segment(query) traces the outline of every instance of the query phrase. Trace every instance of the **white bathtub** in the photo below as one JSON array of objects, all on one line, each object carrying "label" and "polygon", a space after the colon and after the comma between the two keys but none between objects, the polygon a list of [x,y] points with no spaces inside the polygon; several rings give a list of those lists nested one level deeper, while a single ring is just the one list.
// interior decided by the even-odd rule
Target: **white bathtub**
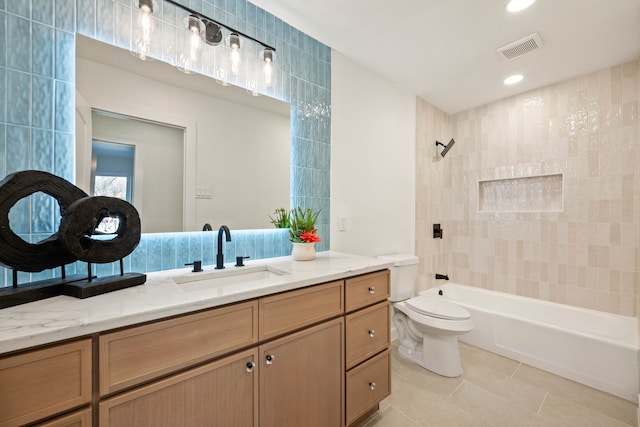
[{"label": "white bathtub", "polygon": [[420,294],[436,294],[442,289],[443,297],[465,307],[471,314],[475,327],[473,331],[458,338],[462,341],[590,386],[634,402],[638,402],[638,363],[637,318],[612,314],[467,286],[448,283],[422,292]]}]

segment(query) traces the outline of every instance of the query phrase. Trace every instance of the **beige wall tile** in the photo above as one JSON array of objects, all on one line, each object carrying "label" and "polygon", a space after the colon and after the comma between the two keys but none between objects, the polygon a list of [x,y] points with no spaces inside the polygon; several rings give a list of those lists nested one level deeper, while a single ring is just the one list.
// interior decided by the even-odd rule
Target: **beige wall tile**
[{"label": "beige wall tile", "polygon": [[[417,255],[421,258],[419,289],[435,285],[434,272],[447,273],[454,282],[525,295],[628,315],[638,315],[640,216],[640,130],[640,59],[449,116],[422,100],[417,99],[417,230],[425,230],[416,236]],[[529,177],[563,173],[563,212],[478,212],[478,181]],[[435,140],[448,141],[452,136],[457,143],[443,159],[435,148]],[[432,239],[430,232],[433,223],[440,223],[445,231],[443,241]],[[534,194],[551,190],[542,185]]]}]

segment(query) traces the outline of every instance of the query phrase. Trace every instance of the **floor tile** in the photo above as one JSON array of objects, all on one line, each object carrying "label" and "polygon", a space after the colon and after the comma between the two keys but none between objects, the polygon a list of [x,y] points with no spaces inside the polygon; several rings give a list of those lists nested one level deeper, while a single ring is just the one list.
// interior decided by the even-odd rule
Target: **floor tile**
[{"label": "floor tile", "polygon": [[466,344],[460,344],[460,350],[464,373],[459,378],[448,378],[437,375],[399,356],[395,341],[392,345],[392,395],[381,402],[379,411],[361,423],[358,427],[526,427],[530,426],[557,427],[574,426],[637,427],[635,404],[592,388]]},{"label": "floor tile", "polygon": [[550,395],[546,400],[540,412],[540,416],[544,419],[543,426],[565,426],[588,427],[628,427],[628,424],[608,416],[572,402]]},{"label": "floor tile", "polygon": [[637,407],[634,403],[617,397],[601,391],[555,375],[537,368],[522,364],[512,377],[545,390],[554,396],[596,411],[623,422],[632,425],[636,425],[637,421],[637,417],[636,413]]},{"label": "floor tile", "polygon": [[465,381],[455,392],[451,398],[452,402],[466,413],[493,426],[500,427],[508,427],[519,426],[526,427],[542,425],[542,419],[534,412],[528,411],[514,405],[510,404],[507,400],[471,383]]}]

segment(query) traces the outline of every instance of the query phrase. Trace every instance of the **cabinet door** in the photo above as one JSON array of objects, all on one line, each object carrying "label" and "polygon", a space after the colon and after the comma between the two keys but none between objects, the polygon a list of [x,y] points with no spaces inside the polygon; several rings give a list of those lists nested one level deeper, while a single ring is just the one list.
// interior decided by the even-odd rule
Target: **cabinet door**
[{"label": "cabinet door", "polygon": [[282,338],[260,347],[260,427],[300,426],[311,427],[337,427],[343,425],[344,404],[343,353],[343,319],[339,318]]},{"label": "cabinet door", "polygon": [[99,408],[100,426],[173,427],[230,427],[250,427],[258,425],[257,412],[257,391],[258,379],[255,367],[257,349],[252,349],[220,360],[169,378],[111,398],[101,402]]},{"label": "cabinet door", "polygon": [[0,427],[20,426],[87,404],[91,401],[91,371],[92,349],[90,338],[31,351],[8,357],[0,358]]}]

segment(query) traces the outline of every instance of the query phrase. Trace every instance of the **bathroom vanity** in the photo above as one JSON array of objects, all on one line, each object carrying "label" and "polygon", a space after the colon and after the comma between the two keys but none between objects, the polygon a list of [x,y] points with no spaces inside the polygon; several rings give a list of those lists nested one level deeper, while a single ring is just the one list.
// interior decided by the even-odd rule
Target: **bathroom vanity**
[{"label": "bathroom vanity", "polygon": [[383,260],[326,252],[311,262],[296,262],[287,257],[253,261],[247,267],[191,273],[184,269],[150,274],[146,284],[84,300],[63,296],[0,310],[0,427],[38,423],[42,426],[289,426],[350,426],[377,409],[380,401],[390,393],[389,318],[389,264]]}]

